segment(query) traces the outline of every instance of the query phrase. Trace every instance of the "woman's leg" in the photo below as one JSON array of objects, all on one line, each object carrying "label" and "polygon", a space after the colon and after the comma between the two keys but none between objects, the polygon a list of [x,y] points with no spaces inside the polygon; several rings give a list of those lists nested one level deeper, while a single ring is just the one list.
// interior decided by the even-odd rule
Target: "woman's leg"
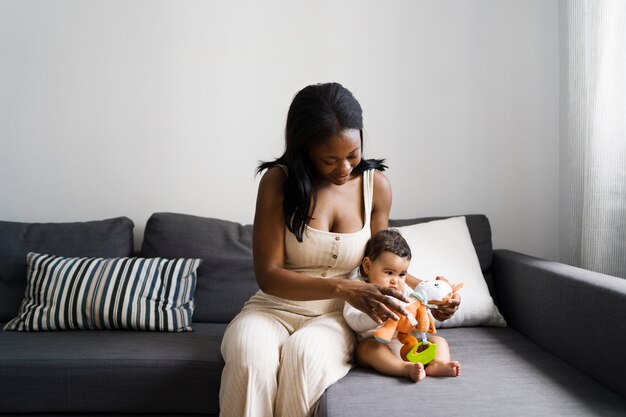
[{"label": "woman's leg", "polygon": [[221,347],[221,351],[225,364],[222,374],[220,393],[220,417],[240,417],[247,416],[272,417],[277,387],[277,376],[279,365],[281,347],[292,331],[284,320],[279,319],[273,312],[251,309],[242,312],[231,322],[225,332]]},{"label": "woman's leg", "polygon": [[275,411],[275,417],[303,417],[311,415],[314,408],[326,388],[341,378],[351,369],[355,340],[353,332],[346,324],[340,311],[321,316],[310,320],[291,335],[284,345],[282,351]]}]

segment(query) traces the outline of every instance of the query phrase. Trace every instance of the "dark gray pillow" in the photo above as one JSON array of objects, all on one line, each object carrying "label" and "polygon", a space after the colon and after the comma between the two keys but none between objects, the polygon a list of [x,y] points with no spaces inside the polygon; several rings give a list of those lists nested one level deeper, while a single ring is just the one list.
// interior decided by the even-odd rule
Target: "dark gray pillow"
[{"label": "dark gray pillow", "polygon": [[[465,217],[469,232],[478,257],[481,268],[491,296],[496,304],[495,291],[491,273],[492,259],[492,237],[490,225],[488,218],[484,215],[480,214],[462,215]],[[444,217],[431,217],[408,219],[389,219],[389,227],[398,227],[427,222],[435,220],[439,220],[457,216],[446,216]]]},{"label": "dark gray pillow", "polygon": [[259,289],[255,279],[252,257],[252,226],[218,219],[173,213],[155,213],[149,219],[147,223],[140,255],[144,257],[187,258],[202,258],[203,262],[198,269],[195,297],[195,308],[193,322],[208,322],[227,323],[240,311],[244,303]]},{"label": "dark gray pillow", "polygon": [[128,217],[119,217],[110,219],[98,221],[66,223],[25,223],[0,221],[0,322],[6,322],[16,316],[23,298],[27,280],[27,253],[32,252],[45,253],[69,257],[124,257],[131,256],[133,251],[133,223]]}]

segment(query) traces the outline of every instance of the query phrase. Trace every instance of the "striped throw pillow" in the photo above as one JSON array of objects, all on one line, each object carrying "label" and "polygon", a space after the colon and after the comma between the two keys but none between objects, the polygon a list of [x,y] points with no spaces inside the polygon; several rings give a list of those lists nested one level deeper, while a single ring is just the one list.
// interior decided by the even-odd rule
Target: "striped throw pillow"
[{"label": "striped throw pillow", "polygon": [[196,270],[200,263],[200,259],[129,258],[69,258],[30,252],[27,256],[28,272],[25,294],[18,316],[5,325],[4,330],[31,331],[91,329],[119,329],[161,331],[190,331],[194,306],[193,296],[196,284]]}]

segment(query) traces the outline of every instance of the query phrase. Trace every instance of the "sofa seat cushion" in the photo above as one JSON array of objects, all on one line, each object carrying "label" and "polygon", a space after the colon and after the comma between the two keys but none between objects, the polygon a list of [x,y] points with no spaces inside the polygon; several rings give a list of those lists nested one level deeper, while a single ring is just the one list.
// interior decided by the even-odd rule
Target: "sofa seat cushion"
[{"label": "sofa seat cushion", "polygon": [[542,349],[511,328],[454,328],[437,332],[449,341],[453,359],[461,361],[461,375],[457,378],[440,378],[428,377],[417,384],[405,379],[381,375],[371,370],[356,368],[326,391],[320,403],[320,415],[325,417],[354,416],[376,416],[413,417],[417,415],[430,417],[462,415],[466,417],[511,416],[623,416],[626,409],[626,399],[620,396],[573,367]]},{"label": "sofa seat cushion", "polygon": [[0,413],[149,413],[194,413],[217,414],[219,386],[223,362],[219,349],[226,324],[195,323],[193,333],[163,333],[132,331],[67,331],[36,333],[20,332],[0,332]]}]

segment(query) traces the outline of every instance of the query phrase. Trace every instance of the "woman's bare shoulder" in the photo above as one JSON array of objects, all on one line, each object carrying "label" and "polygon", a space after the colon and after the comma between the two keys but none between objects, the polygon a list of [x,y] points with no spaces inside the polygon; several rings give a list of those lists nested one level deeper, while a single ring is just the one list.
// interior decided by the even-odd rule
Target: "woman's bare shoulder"
[{"label": "woman's bare shoulder", "polygon": [[287,175],[284,169],[280,166],[273,166],[263,173],[260,182],[260,188],[275,188],[280,187],[281,192],[287,179]]},{"label": "woman's bare shoulder", "polygon": [[373,234],[388,227],[388,221],[392,203],[392,194],[390,182],[384,174],[378,171],[375,171],[374,179],[372,213],[372,219],[371,226]]},{"label": "woman's bare shoulder", "polygon": [[382,172],[374,169],[374,188],[375,192],[381,192],[384,194],[391,193],[391,184],[389,180],[386,175]]}]

